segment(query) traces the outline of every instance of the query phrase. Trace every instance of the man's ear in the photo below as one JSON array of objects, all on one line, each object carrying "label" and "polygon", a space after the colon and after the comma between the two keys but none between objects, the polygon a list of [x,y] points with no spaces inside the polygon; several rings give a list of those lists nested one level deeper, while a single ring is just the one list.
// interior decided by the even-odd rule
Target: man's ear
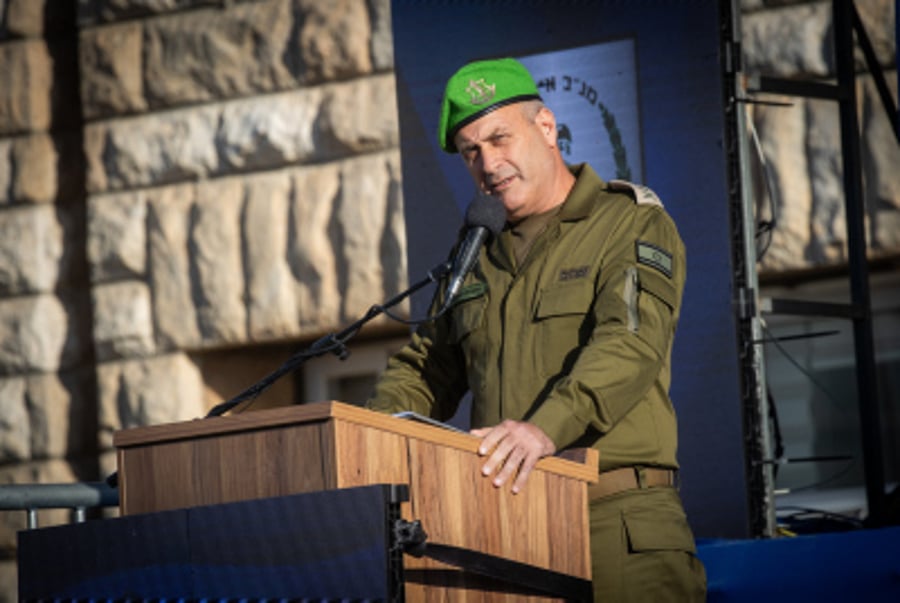
[{"label": "man's ear", "polygon": [[535,118],[535,122],[538,126],[541,132],[551,147],[556,147],[558,135],[555,117],[551,110],[546,107],[542,107],[538,112]]}]

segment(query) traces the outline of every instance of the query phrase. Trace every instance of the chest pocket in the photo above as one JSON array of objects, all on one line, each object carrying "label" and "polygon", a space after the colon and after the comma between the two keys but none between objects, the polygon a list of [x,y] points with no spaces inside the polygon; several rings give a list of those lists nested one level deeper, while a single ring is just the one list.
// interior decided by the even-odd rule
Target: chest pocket
[{"label": "chest pocket", "polygon": [[585,342],[591,329],[588,318],[594,297],[594,291],[591,281],[580,282],[550,287],[541,291],[535,312],[535,326],[538,332],[535,348],[535,353],[538,359],[538,368],[544,377],[550,377],[568,369],[567,362],[573,362],[572,352]]},{"label": "chest pocket", "polygon": [[450,311],[452,316],[451,326],[449,335],[451,342],[458,346],[463,355],[466,369],[466,378],[470,389],[474,395],[483,397],[486,385],[487,351],[489,345],[487,329],[485,324],[486,312],[488,301],[487,295],[482,292],[469,297],[461,292],[459,301],[454,304]]},{"label": "chest pocket", "polygon": [[460,343],[465,340],[468,336],[482,327],[484,323],[485,311],[487,300],[486,296],[482,294],[476,297],[471,297],[455,303],[451,309],[452,317],[452,324],[450,336],[453,343]]},{"label": "chest pocket", "polygon": [[566,316],[575,314],[582,315],[586,314],[590,308],[594,294],[592,283],[588,282],[580,282],[566,285],[550,287],[541,291],[536,310],[535,317],[538,321],[549,318]]}]

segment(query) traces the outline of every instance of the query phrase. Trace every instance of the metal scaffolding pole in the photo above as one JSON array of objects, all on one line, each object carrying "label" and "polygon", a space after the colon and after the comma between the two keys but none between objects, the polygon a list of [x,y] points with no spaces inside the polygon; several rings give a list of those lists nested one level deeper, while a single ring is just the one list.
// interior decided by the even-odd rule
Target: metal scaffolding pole
[{"label": "metal scaffolding pole", "polygon": [[883,521],[885,501],[885,483],[883,453],[881,438],[878,394],[868,270],[865,225],[865,208],[863,194],[859,126],[857,120],[856,83],[854,59],[853,24],[856,10],[851,0],[833,0],[833,14],[836,68],[841,99],[839,103],[841,139],[843,152],[843,180],[845,200],[851,292],[851,303],[858,313],[853,319],[858,402],[860,415],[869,525],[876,528]]}]

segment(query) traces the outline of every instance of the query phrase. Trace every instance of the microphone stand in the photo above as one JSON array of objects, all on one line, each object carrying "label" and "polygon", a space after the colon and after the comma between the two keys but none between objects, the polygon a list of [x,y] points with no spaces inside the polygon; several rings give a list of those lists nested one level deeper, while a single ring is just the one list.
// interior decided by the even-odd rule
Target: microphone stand
[{"label": "microphone stand", "polygon": [[[332,333],[321,338],[306,349],[294,354],[277,369],[230,400],[221,403],[211,409],[204,418],[220,416],[243,402],[259,395],[283,376],[297,368],[310,358],[318,357],[330,352],[335,353],[342,361],[350,355],[345,343],[356,334],[364,324],[383,313],[389,315],[388,309],[396,305],[420,289],[433,282],[437,282],[452,270],[452,263],[448,261],[440,264],[428,271],[426,277],[384,303],[380,305],[373,305],[364,316],[337,334]],[[118,487],[118,471],[107,476],[104,481],[112,488]]]},{"label": "microphone stand", "polygon": [[344,361],[350,354],[346,346],[346,342],[358,333],[362,326],[382,313],[390,315],[386,310],[396,305],[423,287],[444,277],[451,269],[452,263],[444,262],[429,270],[425,278],[414,284],[404,291],[380,305],[373,305],[364,316],[338,333],[332,333],[319,339],[306,349],[294,354],[277,369],[230,400],[221,403],[211,409],[205,418],[215,417],[223,414],[246,400],[254,398],[260,394],[286,374],[295,370],[307,360],[332,352]]}]

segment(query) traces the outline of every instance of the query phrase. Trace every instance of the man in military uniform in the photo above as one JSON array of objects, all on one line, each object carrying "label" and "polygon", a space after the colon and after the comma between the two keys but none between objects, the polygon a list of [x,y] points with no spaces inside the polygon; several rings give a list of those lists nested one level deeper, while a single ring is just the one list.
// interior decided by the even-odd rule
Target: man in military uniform
[{"label": "man in military uniform", "polygon": [[419,327],[408,345],[392,358],[367,407],[386,412],[411,410],[443,420],[451,417],[465,391],[472,391],[472,433],[482,439],[479,451],[486,459],[481,472],[497,486],[520,492],[537,460],[565,448],[590,446],[599,450],[599,482],[589,488],[594,597],[599,601],[702,601],[705,597],[705,577],[677,491],[676,420],[669,394],[671,348],[685,280],[685,251],[675,225],[650,189],[622,182],[606,183],[588,165],[566,166],[559,151],[555,116],[541,101],[533,78],[517,60],[501,58],[464,65],[447,83],[439,126],[439,141],[445,152],[459,153],[478,187],[502,201],[508,222],[503,232],[488,243],[445,316]]}]

